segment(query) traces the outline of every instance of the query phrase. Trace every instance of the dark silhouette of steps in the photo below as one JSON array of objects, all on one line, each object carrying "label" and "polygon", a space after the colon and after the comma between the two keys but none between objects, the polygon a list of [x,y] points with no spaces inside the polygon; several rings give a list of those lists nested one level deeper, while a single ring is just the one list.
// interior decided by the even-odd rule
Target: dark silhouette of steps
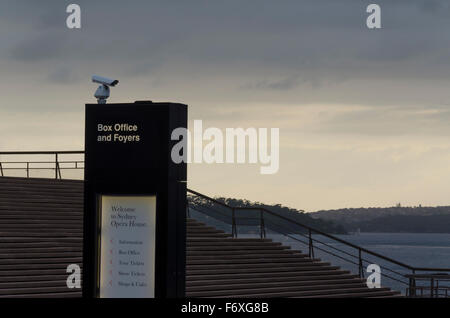
[{"label": "dark silhouette of steps", "polygon": [[[83,181],[70,180],[35,179],[0,177],[0,297],[81,297],[80,289],[68,289],[66,285],[67,274],[66,269],[67,265],[75,263],[82,267],[82,249]],[[268,239],[253,239],[233,238],[228,234],[189,218],[187,224],[187,243],[186,296],[191,297],[393,297],[399,294],[388,289],[368,289],[362,280],[346,271],[316,259],[311,259],[305,254]]]},{"label": "dark silhouette of steps", "polygon": [[66,283],[67,276],[66,269],[69,264],[77,264],[82,268],[82,245],[83,183],[79,181],[43,179],[33,179],[0,177],[0,297],[80,297],[82,292],[78,289],[68,289]]},{"label": "dark silhouette of steps", "polygon": [[234,239],[223,232],[192,219],[187,219],[188,230],[187,247],[186,290],[187,297],[332,297],[396,297],[400,294],[387,288],[370,289],[366,286],[365,281],[358,277],[318,259],[312,259],[298,251],[292,250],[288,247],[268,239]]}]

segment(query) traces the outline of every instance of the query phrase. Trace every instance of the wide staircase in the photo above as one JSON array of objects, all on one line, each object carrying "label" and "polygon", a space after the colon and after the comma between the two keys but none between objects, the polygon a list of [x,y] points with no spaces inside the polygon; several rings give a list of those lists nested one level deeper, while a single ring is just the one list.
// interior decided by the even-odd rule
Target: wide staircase
[{"label": "wide staircase", "polygon": [[83,196],[83,183],[79,181],[13,178],[4,177],[0,179],[0,297],[81,297],[81,291],[67,288],[66,283],[67,276],[66,267],[70,264],[77,264],[82,265],[82,238]]},{"label": "wide staircase", "polygon": [[307,255],[269,239],[256,239],[230,238],[231,235],[192,219],[187,219],[187,258],[186,281],[186,293],[188,297],[305,297],[309,298],[340,297],[396,297],[400,294],[387,288],[370,289],[366,286],[365,281],[348,272],[319,259],[311,259]]},{"label": "wide staircase", "polygon": [[[70,264],[82,265],[83,181],[0,177],[0,297],[81,297],[81,290],[66,288],[66,267]],[[399,293],[386,288],[371,289],[367,288],[364,281],[351,273],[318,259],[313,259],[302,253],[269,239],[234,238],[229,234],[192,219],[187,219],[187,246],[186,297],[398,297]]]}]

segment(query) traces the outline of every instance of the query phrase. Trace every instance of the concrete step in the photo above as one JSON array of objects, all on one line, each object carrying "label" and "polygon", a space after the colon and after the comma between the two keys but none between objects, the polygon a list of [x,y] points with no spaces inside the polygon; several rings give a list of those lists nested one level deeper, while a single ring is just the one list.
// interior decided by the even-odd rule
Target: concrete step
[{"label": "concrete step", "polygon": [[21,295],[26,294],[35,294],[56,293],[67,293],[68,289],[67,286],[60,286],[58,287],[44,287],[22,288],[16,288],[0,289],[0,295],[13,295],[17,294]]},{"label": "concrete step", "polygon": [[37,276],[19,275],[21,276],[0,276],[0,284],[13,283],[18,283],[22,282],[27,283],[34,282],[38,283],[42,281],[55,281],[56,283],[60,283],[64,284],[66,283],[67,275],[65,272],[63,276],[60,272],[60,274],[50,275],[45,275],[45,274]]},{"label": "concrete step", "polygon": [[366,287],[358,291],[351,291],[349,292],[345,290],[336,290],[330,291],[330,293],[310,295],[293,296],[293,297],[310,298],[360,298],[365,297],[369,298],[392,297],[396,298],[401,296],[399,292],[393,291],[387,288],[377,289],[370,289]]},{"label": "concrete step", "polygon": [[219,237],[226,238],[231,237],[231,234],[216,232],[218,233],[188,233],[189,237],[204,237],[221,238]]},{"label": "concrete step", "polygon": [[206,269],[210,270],[227,269],[255,269],[276,267],[278,268],[291,267],[289,268],[300,267],[308,267],[317,266],[315,267],[329,266],[331,263],[323,262],[315,262],[309,259],[297,262],[288,262],[284,261],[272,263],[273,262],[256,262],[252,261],[248,263],[243,263],[233,262],[229,263],[203,264],[198,265],[196,264],[188,264],[186,269],[193,270],[202,270]]},{"label": "concrete step", "polygon": [[218,290],[200,291],[191,291],[187,292],[188,297],[244,297],[252,295],[260,295],[264,298],[263,294],[282,293],[301,293],[326,294],[328,290],[338,289],[339,290],[350,292],[354,290],[363,291],[367,289],[362,283],[355,282],[336,284],[314,285],[315,284],[303,285],[286,286],[258,287],[248,286],[248,288],[240,289],[227,289],[223,290],[219,285]]},{"label": "concrete step", "polygon": [[215,256],[219,257],[226,256],[246,256],[246,255],[250,256],[263,255],[261,254],[268,255],[280,255],[281,258],[283,254],[284,255],[305,255],[298,251],[287,249],[283,246],[278,248],[271,248],[266,250],[262,249],[250,249],[244,250],[240,249],[228,250],[216,250],[212,249],[208,250],[203,250],[199,249],[195,250],[187,249],[187,257],[194,256]]},{"label": "concrete step", "polygon": [[[386,295],[392,293],[388,288],[379,289],[376,293],[371,291],[367,287],[343,288],[340,286],[334,287],[337,289],[330,289],[328,285],[326,288],[317,290],[289,290],[281,289],[277,291],[267,292],[258,292],[258,290],[251,292],[239,294],[228,295],[229,297],[258,298],[268,298],[291,297],[304,297],[319,296],[319,298],[324,298],[335,295],[335,296],[340,298],[353,297],[373,297],[376,295]],[[220,296],[203,296],[209,298],[226,297],[227,295],[218,295]],[[195,297],[190,295],[189,295],[189,297]]]},{"label": "concrete step", "polygon": [[81,244],[78,246],[56,246],[52,245],[47,247],[34,247],[36,246],[24,247],[20,246],[16,247],[6,247],[0,246],[0,257],[9,257],[9,254],[18,255],[38,255],[53,254],[53,253],[57,254],[61,253],[62,254],[78,255],[82,255],[82,248]]},{"label": "concrete step", "polygon": [[13,261],[14,260],[25,261],[28,259],[41,259],[46,261],[50,261],[54,259],[63,259],[67,260],[69,258],[74,258],[79,259],[80,263],[82,260],[82,251],[76,252],[71,251],[66,249],[65,251],[61,252],[51,252],[47,251],[43,252],[34,252],[27,250],[25,252],[17,251],[7,253],[0,249],[0,264],[3,264],[3,260]]},{"label": "concrete step", "polygon": [[11,248],[18,247],[16,248],[27,247],[49,247],[72,246],[82,246],[82,241],[84,239],[80,236],[66,236],[62,235],[58,237],[6,237],[0,238],[0,249],[5,248]]},{"label": "concrete step", "polygon": [[242,283],[213,285],[205,285],[189,286],[185,289],[190,292],[200,291],[205,292],[212,291],[216,291],[220,285],[220,290],[233,290],[258,289],[260,290],[264,288],[291,287],[304,286],[302,287],[317,286],[334,286],[336,285],[343,286],[351,284],[362,286],[365,286],[363,282],[359,279],[354,278],[352,279],[318,280],[290,281],[261,282],[257,283]]},{"label": "concrete step", "polygon": [[237,241],[239,242],[233,241],[232,239],[228,239],[226,240],[211,242],[206,241],[204,242],[187,242],[187,246],[191,247],[210,247],[212,246],[217,248],[218,249],[225,246],[247,247],[255,246],[258,247],[258,246],[263,247],[269,247],[282,246],[282,244],[278,242],[263,242],[259,241],[241,242]]},{"label": "concrete step", "polygon": [[82,261],[77,258],[72,258],[67,261],[43,262],[36,263],[24,262],[18,264],[12,261],[9,265],[0,265],[0,272],[7,271],[12,270],[10,271],[21,270],[25,271],[30,270],[38,270],[57,269],[61,270],[65,272],[68,265],[77,263],[75,264],[81,265]]},{"label": "concrete step", "polygon": [[288,264],[297,263],[305,263],[309,264],[310,263],[319,262],[321,259],[297,258],[289,257],[291,258],[262,258],[254,259],[256,258],[224,259],[215,259],[201,258],[197,259],[187,258],[187,265],[206,265],[229,264],[242,265],[253,264],[261,264],[268,263],[273,264],[290,263]]},{"label": "concrete step", "polygon": [[300,253],[296,253],[292,251],[293,253],[286,254],[282,253],[250,254],[226,255],[202,255],[201,253],[197,255],[193,255],[191,254],[187,255],[187,259],[191,261],[198,261],[196,260],[205,261],[215,260],[222,261],[231,261],[238,260],[236,261],[243,260],[249,260],[257,261],[261,259],[272,259],[277,261],[281,261],[284,259],[289,259],[293,258],[298,259],[309,259],[308,256]]},{"label": "concrete step", "polygon": [[84,182],[80,180],[61,179],[37,178],[32,178],[10,177],[0,177],[0,187],[3,184],[8,185],[15,184],[19,184],[23,186],[29,187],[36,186],[41,187],[46,186],[65,187],[63,186],[73,187],[77,187],[82,190],[83,188]]},{"label": "concrete step", "polygon": [[58,186],[54,187],[35,187],[31,188],[18,185],[19,186],[6,186],[0,183],[0,194],[9,194],[11,195],[24,194],[33,196],[38,195],[48,195],[52,197],[59,195],[60,196],[74,196],[79,198],[83,201],[83,191],[78,188],[70,187],[62,188]]},{"label": "concrete step", "polygon": [[58,208],[59,207],[67,207],[69,204],[73,208],[75,207],[83,209],[83,203],[75,200],[67,199],[62,199],[49,202],[48,200],[42,199],[22,200],[19,198],[16,199],[12,198],[7,198],[9,199],[4,199],[0,201],[0,208],[8,208],[12,206],[20,204],[21,207],[25,207],[30,206],[28,207],[36,206],[38,203],[41,207],[40,208],[45,210],[48,207]]},{"label": "concrete step", "polygon": [[62,198],[69,198],[75,201],[83,202],[83,193],[77,192],[78,191],[70,192],[61,192],[49,190],[36,193],[36,191],[21,191],[17,189],[8,189],[0,188],[0,199],[11,198],[17,199],[15,198],[21,198],[26,200],[39,199],[47,199],[58,200]]},{"label": "concrete step", "polygon": [[[55,268],[57,269],[45,267],[47,268],[37,268],[39,269],[33,268],[24,269],[8,270],[0,270],[0,282],[4,276],[5,277],[8,278],[8,277],[21,276],[30,277],[35,276],[37,277],[49,275],[65,275],[65,276],[67,280],[66,268]],[[81,264],[77,264],[80,265],[81,267]]]},{"label": "concrete step", "polygon": [[60,279],[61,280],[53,280],[33,281],[29,281],[7,282],[0,282],[0,290],[11,289],[35,288],[46,287],[63,287],[67,288],[66,282],[65,281]]},{"label": "concrete step", "polygon": [[13,230],[9,231],[4,230],[0,230],[0,236],[11,238],[24,238],[28,237],[45,238],[49,238],[53,237],[58,238],[62,236],[71,237],[78,237],[82,238],[82,236],[81,231],[71,231],[67,230],[57,231],[39,231],[35,232],[25,231],[17,231]]},{"label": "concrete step", "polygon": [[4,216],[7,215],[15,215],[22,216],[26,214],[34,216],[46,216],[57,215],[68,216],[75,215],[82,218],[83,214],[83,210],[79,207],[75,207],[66,205],[58,207],[50,206],[45,206],[45,207],[38,205],[23,206],[13,205],[15,206],[0,207],[0,215]]},{"label": "concrete step", "polygon": [[[187,231],[214,231],[212,232],[220,231],[215,228],[210,226],[189,226],[189,224],[186,228]],[[222,232],[221,230],[220,232]]]},{"label": "concrete step", "polygon": [[287,277],[316,276],[325,276],[343,274],[347,275],[351,273],[345,270],[331,269],[318,268],[314,268],[314,270],[305,270],[294,273],[280,271],[280,272],[263,273],[259,272],[241,273],[213,273],[195,274],[187,273],[186,281],[191,282],[205,280],[244,279],[250,279],[257,278],[259,279],[283,277]]},{"label": "concrete step", "polygon": [[44,231],[49,230],[58,231],[69,230],[73,232],[78,232],[82,233],[82,226],[79,222],[73,223],[69,222],[65,223],[61,221],[57,222],[45,222],[45,224],[40,224],[36,222],[32,222],[24,223],[19,222],[14,224],[10,222],[5,223],[0,221],[0,231],[19,232],[26,232],[35,230],[40,231]]},{"label": "concrete step", "polygon": [[372,294],[370,297],[371,298],[400,298],[404,298],[406,297],[399,292],[395,291],[391,291],[391,293],[385,294],[386,295],[381,294],[378,296]]},{"label": "concrete step", "polygon": [[334,280],[339,280],[354,279],[363,282],[365,281],[355,275],[340,273],[334,273],[325,274],[321,275],[317,274],[311,275],[290,275],[274,277],[260,275],[260,277],[243,278],[241,277],[230,277],[226,279],[217,279],[194,280],[190,280],[185,282],[187,287],[197,286],[201,286],[204,288],[208,288],[208,286],[212,286],[214,288],[219,285],[245,284],[260,283],[285,283],[283,282],[291,283],[307,281]]},{"label": "concrete step", "polygon": [[230,268],[224,268],[210,269],[206,268],[202,269],[196,268],[192,268],[192,266],[187,266],[186,271],[186,275],[194,275],[229,274],[252,273],[263,273],[267,275],[271,275],[273,273],[288,272],[292,273],[297,272],[303,272],[323,270],[324,271],[338,269],[340,268],[336,266],[300,266],[278,266],[254,267],[248,268],[235,266]]},{"label": "concrete step", "polygon": [[225,267],[232,266],[240,267],[245,266],[261,266],[265,265],[278,266],[290,265],[292,266],[296,265],[313,264],[315,265],[320,263],[320,259],[298,258],[275,258],[263,259],[265,258],[257,259],[241,259],[219,260],[205,259],[191,260],[189,257],[187,260],[187,265],[192,266],[206,265],[210,268],[216,268],[217,266],[221,266]]},{"label": "concrete step", "polygon": [[25,294],[21,293],[16,295],[0,295],[0,298],[22,298],[20,299],[27,298],[44,298],[46,299],[53,298],[57,299],[62,298],[80,298],[82,297],[82,293],[81,291],[77,291],[69,292],[65,291],[67,292],[55,293],[51,293],[41,292],[37,293]]},{"label": "concrete step", "polygon": [[206,223],[198,221],[195,220],[190,218],[186,218],[186,223],[188,227],[191,226],[207,226]]},{"label": "concrete step", "polygon": [[244,246],[246,247],[238,246],[225,246],[227,245],[220,247],[220,251],[217,251],[217,247],[213,246],[187,246],[188,255],[190,251],[209,251],[218,252],[237,251],[244,254],[248,251],[258,251],[260,254],[262,250],[263,252],[270,251],[270,250],[275,251],[289,250],[289,247],[285,246]]},{"label": "concrete step", "polygon": [[[202,242],[223,242],[223,239],[217,238],[212,238],[194,237],[187,237],[186,241],[187,243]],[[232,238],[228,240],[234,242],[274,242],[270,239],[248,238]]]}]

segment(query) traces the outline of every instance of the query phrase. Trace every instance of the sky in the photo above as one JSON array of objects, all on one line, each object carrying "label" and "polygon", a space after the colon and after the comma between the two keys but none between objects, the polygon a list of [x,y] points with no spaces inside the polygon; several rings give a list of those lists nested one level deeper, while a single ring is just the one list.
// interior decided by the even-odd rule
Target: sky
[{"label": "sky", "polygon": [[[131,102],[138,100],[181,102],[189,105],[189,120],[202,119],[204,127],[233,128],[263,127],[280,129],[280,169],[275,175],[260,175],[258,165],[190,164],[188,172],[188,187],[207,194],[241,198],[268,203],[278,203],[307,211],[353,207],[379,207],[396,205],[449,205],[450,169],[450,5],[449,1],[427,0],[365,1],[361,0],[209,1],[99,1],[49,1],[1,0],[0,8],[0,151],[25,150],[78,150],[84,147],[84,104],[96,102],[93,96],[96,86],[89,79],[94,74],[120,79],[119,85],[112,89],[110,102]],[[366,7],[371,2],[381,6],[382,29],[371,30],[366,27]],[[81,29],[68,29],[66,8],[71,2],[81,6]]]}]

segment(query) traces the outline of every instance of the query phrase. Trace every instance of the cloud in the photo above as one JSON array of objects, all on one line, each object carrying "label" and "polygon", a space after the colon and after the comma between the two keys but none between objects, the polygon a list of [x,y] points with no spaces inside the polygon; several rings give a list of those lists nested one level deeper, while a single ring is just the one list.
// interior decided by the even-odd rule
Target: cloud
[{"label": "cloud", "polygon": [[297,87],[299,83],[299,77],[297,76],[292,76],[279,80],[275,80],[273,81],[265,79],[266,80],[260,80],[256,82],[251,84],[247,84],[242,86],[243,89],[247,89],[270,90],[289,90]]},{"label": "cloud", "polygon": [[423,12],[428,13],[429,13],[435,16],[448,17],[450,14],[450,5],[449,3],[445,1],[433,0],[423,0],[423,1],[419,3],[419,7]]},{"label": "cloud", "polygon": [[403,135],[416,136],[423,136],[427,135],[444,136],[450,134],[450,127],[448,123],[450,120],[450,107],[442,105],[434,107],[431,106],[425,109],[422,107],[401,107],[397,106],[385,107],[366,107],[349,111],[330,113],[317,123],[314,128],[310,127],[310,131],[329,134],[365,135],[378,136],[399,136]]},{"label": "cloud", "polygon": [[80,78],[74,71],[67,67],[59,67],[53,70],[52,70],[48,76],[48,80],[53,83],[62,84],[72,84],[80,80]]},{"label": "cloud", "polygon": [[50,33],[45,33],[32,38],[24,40],[10,49],[10,57],[15,60],[23,62],[30,62],[53,61],[58,60],[64,57],[66,52],[65,49],[67,38],[61,35]]},{"label": "cloud", "polygon": [[[443,30],[450,29],[450,20],[436,20],[431,14],[424,14],[423,10],[440,11],[448,6],[445,1],[433,1],[434,4],[419,0],[403,1],[380,1],[382,8],[383,29],[375,31],[365,28],[366,2],[342,1],[284,1],[282,5],[268,0],[242,2],[231,0],[224,3],[212,3],[196,0],[186,2],[136,1],[131,5],[118,1],[109,1],[105,11],[105,3],[79,0],[82,11],[82,30],[68,30],[65,26],[65,4],[50,1],[18,3],[11,1],[2,10],[13,11],[16,16],[0,20],[0,30],[14,30],[14,39],[6,37],[0,44],[0,60],[6,63],[3,73],[18,72],[18,66],[25,65],[23,73],[43,74],[49,83],[73,83],[77,77],[88,78],[92,72],[113,74],[129,81],[151,77],[152,83],[160,83],[158,91],[168,90],[175,85],[178,91],[190,91],[185,95],[201,93],[205,98],[225,98],[224,102],[230,101],[269,100],[295,104],[314,103],[389,105],[419,103],[437,104],[450,97],[445,91],[450,71],[450,42],[443,40]],[[207,85],[208,91],[202,90]]]}]

